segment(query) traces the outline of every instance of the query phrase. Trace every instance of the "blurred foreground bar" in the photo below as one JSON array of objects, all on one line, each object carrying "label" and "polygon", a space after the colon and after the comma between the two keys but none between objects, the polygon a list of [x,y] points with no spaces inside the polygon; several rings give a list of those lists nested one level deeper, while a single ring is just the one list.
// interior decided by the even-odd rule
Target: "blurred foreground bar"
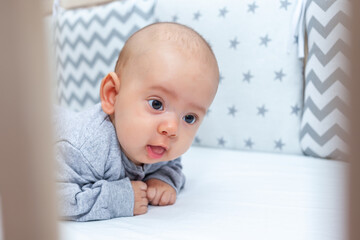
[{"label": "blurred foreground bar", "polygon": [[0,108],[1,112],[0,129],[0,190],[2,209],[3,236],[5,240],[53,240],[57,239],[57,232],[54,175],[54,162],[52,158],[52,147],[50,117],[50,82],[45,78],[48,67],[44,58],[45,43],[43,38],[42,5],[40,0],[29,1],[25,0],[0,0],[0,70],[1,74],[0,87]]},{"label": "blurred foreground bar", "polygon": [[352,100],[351,133],[352,137],[350,146],[351,145],[350,178],[350,194],[349,215],[349,220],[350,240],[360,240],[360,13],[360,1],[351,1],[353,13],[352,14],[353,19],[352,30],[352,46],[353,50],[352,63],[352,73],[351,102]]}]

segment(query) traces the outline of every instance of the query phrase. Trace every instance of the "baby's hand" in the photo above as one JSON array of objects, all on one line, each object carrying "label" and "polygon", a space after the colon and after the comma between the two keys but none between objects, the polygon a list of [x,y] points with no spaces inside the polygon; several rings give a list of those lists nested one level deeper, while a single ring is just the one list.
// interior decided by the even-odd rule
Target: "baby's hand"
[{"label": "baby's hand", "polygon": [[147,190],[147,184],[141,181],[131,181],[132,186],[134,193],[134,215],[137,215],[144,214],[147,212],[148,208],[148,203],[147,194],[146,190]]},{"label": "baby's hand", "polygon": [[176,199],[176,193],[175,189],[168,184],[160,180],[156,179],[149,179],[146,183],[148,187],[147,190],[147,197],[151,205],[158,205],[162,206],[171,205],[175,203]]}]

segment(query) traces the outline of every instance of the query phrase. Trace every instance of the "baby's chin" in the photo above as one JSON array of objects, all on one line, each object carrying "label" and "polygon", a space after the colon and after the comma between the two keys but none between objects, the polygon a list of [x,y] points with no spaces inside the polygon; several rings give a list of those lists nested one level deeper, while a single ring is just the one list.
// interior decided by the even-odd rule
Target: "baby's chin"
[{"label": "baby's chin", "polygon": [[138,161],[142,164],[140,165],[147,164],[153,164],[161,162],[165,162],[170,161],[175,159],[177,158],[173,158],[163,157],[164,158],[156,159],[151,159],[147,158],[141,161],[142,160]]},{"label": "baby's chin", "polygon": [[138,161],[135,161],[139,163],[140,164],[137,164],[134,162],[136,165],[153,164],[161,162],[166,162],[174,160],[180,157],[182,155],[178,156],[172,156],[164,155],[163,157],[155,159],[148,156],[146,156]]}]

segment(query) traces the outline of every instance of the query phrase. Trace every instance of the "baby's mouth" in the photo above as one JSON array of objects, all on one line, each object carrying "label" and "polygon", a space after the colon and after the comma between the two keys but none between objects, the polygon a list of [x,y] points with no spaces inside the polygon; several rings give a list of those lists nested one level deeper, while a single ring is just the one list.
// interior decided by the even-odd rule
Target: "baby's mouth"
[{"label": "baby's mouth", "polygon": [[157,159],[161,158],[164,154],[166,152],[166,148],[165,148],[161,146],[159,146],[147,145],[146,148],[148,154],[150,158]]}]

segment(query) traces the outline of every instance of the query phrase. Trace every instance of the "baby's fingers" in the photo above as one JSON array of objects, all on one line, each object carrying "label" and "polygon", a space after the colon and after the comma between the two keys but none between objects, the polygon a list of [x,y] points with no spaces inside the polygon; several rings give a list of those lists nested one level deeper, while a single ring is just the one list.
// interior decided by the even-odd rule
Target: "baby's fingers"
[{"label": "baby's fingers", "polygon": [[159,205],[162,206],[169,205],[173,205],[176,201],[176,193],[168,192],[164,192],[160,201]]},{"label": "baby's fingers", "polygon": [[161,206],[169,205],[170,201],[172,197],[171,194],[172,196],[171,192],[167,191],[166,191],[162,194],[159,204]]},{"label": "baby's fingers", "polygon": [[150,203],[155,198],[157,190],[156,192],[156,188],[148,188],[147,193],[147,197]]},{"label": "baby's fingers", "polygon": [[142,206],[138,207],[134,213],[134,215],[139,215],[147,213],[148,210],[148,206],[146,205],[147,206]]},{"label": "baby's fingers", "polygon": [[150,205],[159,205],[161,198],[163,193],[161,192],[160,192],[157,188],[156,193],[153,199],[151,200],[148,201],[152,204]]},{"label": "baby's fingers", "polygon": [[143,206],[148,206],[149,201],[148,200],[146,197],[143,197],[142,199],[141,197],[140,204],[138,205]]},{"label": "baby's fingers", "polygon": [[170,200],[169,205],[173,205],[176,201],[176,194],[172,194],[170,198]]}]

